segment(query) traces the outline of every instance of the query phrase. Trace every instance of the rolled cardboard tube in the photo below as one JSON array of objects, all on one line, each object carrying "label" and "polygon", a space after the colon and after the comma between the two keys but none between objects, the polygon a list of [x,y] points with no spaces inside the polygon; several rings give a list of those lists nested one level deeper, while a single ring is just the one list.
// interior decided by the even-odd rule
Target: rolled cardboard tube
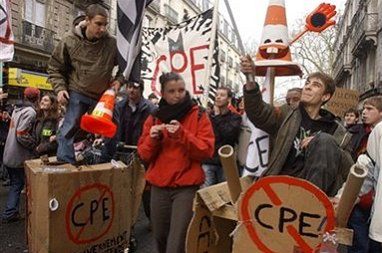
[{"label": "rolled cardboard tube", "polygon": [[350,169],[343,192],[339,201],[338,207],[336,211],[337,223],[337,227],[341,227],[345,228],[347,226],[347,222],[349,218],[356,200],[360,191],[365,178],[367,175],[367,168],[358,164],[354,164]]},{"label": "rolled cardboard tube", "polygon": [[229,145],[223,145],[218,151],[226,179],[230,194],[231,198],[231,202],[234,203],[237,201],[242,190],[240,182],[239,175],[236,162],[236,156],[233,147]]}]

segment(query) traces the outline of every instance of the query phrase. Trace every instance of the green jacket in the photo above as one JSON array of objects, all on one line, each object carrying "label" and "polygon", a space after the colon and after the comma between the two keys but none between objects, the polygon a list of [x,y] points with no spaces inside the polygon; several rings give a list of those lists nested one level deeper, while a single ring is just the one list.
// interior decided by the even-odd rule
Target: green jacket
[{"label": "green jacket", "polygon": [[[63,38],[58,44],[54,50],[50,59],[48,67],[48,72],[49,76],[48,80],[53,86],[55,92],[57,93],[62,90],[75,91],[86,96],[97,100],[108,87],[112,81],[112,74],[114,66],[117,65],[117,54],[116,39],[107,33],[100,39],[94,42],[89,41],[84,38],[81,31],[82,22],[79,25],[75,27],[67,34]],[[117,73],[117,79],[122,82],[123,78],[122,73]]]},{"label": "green jacket", "polygon": [[[271,154],[269,159],[268,168],[263,174],[263,176],[274,175],[278,175],[283,167],[293,143],[293,141],[301,125],[301,112],[297,109],[293,109],[287,105],[284,105],[280,107],[274,107],[264,102],[260,91],[258,88],[247,92],[244,87],[245,110],[248,117],[256,127],[266,132],[270,135],[270,141],[272,148]],[[333,135],[336,142],[341,149],[341,161],[339,170],[340,174],[336,180],[336,184],[333,190],[333,194],[335,194],[347,177],[350,168],[353,163],[350,153],[350,145],[351,134],[339,123],[337,122],[337,127]]]}]

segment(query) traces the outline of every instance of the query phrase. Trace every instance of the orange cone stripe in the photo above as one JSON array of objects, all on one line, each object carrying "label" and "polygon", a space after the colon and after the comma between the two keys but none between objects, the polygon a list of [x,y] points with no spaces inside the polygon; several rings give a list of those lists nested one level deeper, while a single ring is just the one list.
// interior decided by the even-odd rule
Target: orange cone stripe
[{"label": "orange cone stripe", "polygon": [[287,25],[286,14],[285,7],[277,5],[271,5],[268,7],[267,14],[264,25]]},{"label": "orange cone stripe", "polygon": [[101,98],[99,102],[103,102],[104,103],[104,107],[110,110],[113,110],[114,104],[114,95],[104,94]]}]

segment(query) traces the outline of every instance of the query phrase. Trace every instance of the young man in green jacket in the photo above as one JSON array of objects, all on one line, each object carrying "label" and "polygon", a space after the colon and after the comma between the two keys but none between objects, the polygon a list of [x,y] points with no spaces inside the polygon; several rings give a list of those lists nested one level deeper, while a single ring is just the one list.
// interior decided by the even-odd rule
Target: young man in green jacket
[{"label": "young man in green jacket", "polygon": [[[351,135],[346,130],[335,118],[331,113],[321,108],[332,96],[335,90],[335,85],[333,79],[325,74],[317,72],[309,75],[302,91],[300,105],[294,109],[287,105],[275,107],[264,102],[257,83],[247,82],[244,87],[245,109],[248,117],[256,127],[268,133],[272,142],[273,148],[267,169],[262,176],[273,175],[287,175],[306,179],[320,188],[329,196],[334,196],[337,191],[346,179],[350,167],[353,163],[348,148]],[[243,57],[241,61],[241,69],[244,74],[255,74],[253,61],[247,57]]]},{"label": "young man in green jacket", "polygon": [[48,81],[53,85],[54,89],[57,94],[58,102],[62,104],[67,104],[67,110],[63,124],[59,131],[57,140],[58,144],[57,159],[69,163],[75,163],[74,148],[73,149],[74,136],[79,128],[80,118],[84,114],[90,109],[95,106],[98,100],[104,91],[110,87],[113,87],[118,90],[124,78],[119,71],[117,77],[113,80],[112,75],[114,66],[117,65],[117,52],[116,39],[107,33],[106,27],[108,22],[108,11],[100,5],[96,4],[91,4],[86,11],[86,18],[76,26],[66,35],[63,38],[56,47],[51,57],[48,68],[49,77]]}]

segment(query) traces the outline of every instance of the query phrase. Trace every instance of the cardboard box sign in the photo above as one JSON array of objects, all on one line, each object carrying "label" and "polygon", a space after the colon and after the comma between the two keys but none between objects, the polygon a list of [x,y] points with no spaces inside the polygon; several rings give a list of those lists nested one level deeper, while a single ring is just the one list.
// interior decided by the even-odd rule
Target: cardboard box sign
[{"label": "cardboard box sign", "polygon": [[334,93],[332,98],[328,101],[327,106],[326,104],[327,109],[335,115],[342,118],[344,117],[344,113],[349,109],[352,108],[356,109],[358,105],[359,99],[359,92],[355,90],[340,88],[336,88],[335,93]]},{"label": "cardboard box sign", "polygon": [[116,167],[110,163],[88,166],[75,167],[69,164],[56,166],[42,164],[41,160],[30,160],[25,163],[27,182],[27,235],[29,252],[34,253],[74,253],[123,252],[128,246],[131,224],[139,204],[135,199],[140,197],[141,191],[136,189],[136,185],[142,185],[143,178],[142,168],[138,162],[128,166]]},{"label": "cardboard box sign", "polygon": [[[226,182],[218,184],[202,189],[197,192],[194,202],[194,215],[189,226],[186,241],[186,253],[229,253],[232,249],[232,236],[229,235],[235,230],[237,219],[237,215],[236,206],[231,204],[230,201],[231,197]],[[249,177],[239,179],[243,190],[245,190],[251,185],[252,181]]]},{"label": "cardboard box sign", "polygon": [[315,252],[321,247],[322,237],[325,233],[334,230],[335,226],[335,217],[333,207],[328,197],[317,187],[305,180],[284,176],[271,176],[260,179],[245,192],[238,204],[239,214],[239,219],[238,226],[234,235],[234,241],[233,252],[241,253],[246,252],[282,252],[286,253],[301,252]]},{"label": "cardboard box sign", "polygon": [[[305,180],[284,176],[271,176],[260,179],[252,185],[252,180],[248,177],[240,179],[243,191],[237,203],[231,204],[227,183],[223,183],[199,190],[196,195],[194,202],[194,215],[189,226],[186,241],[186,253],[252,253],[277,252],[284,253],[307,252],[311,253],[315,249],[320,247],[323,234],[327,231],[334,229],[334,212],[333,207],[328,198],[320,189]],[[335,228],[338,242],[347,245],[351,245],[352,239],[352,231],[347,229]]]}]

